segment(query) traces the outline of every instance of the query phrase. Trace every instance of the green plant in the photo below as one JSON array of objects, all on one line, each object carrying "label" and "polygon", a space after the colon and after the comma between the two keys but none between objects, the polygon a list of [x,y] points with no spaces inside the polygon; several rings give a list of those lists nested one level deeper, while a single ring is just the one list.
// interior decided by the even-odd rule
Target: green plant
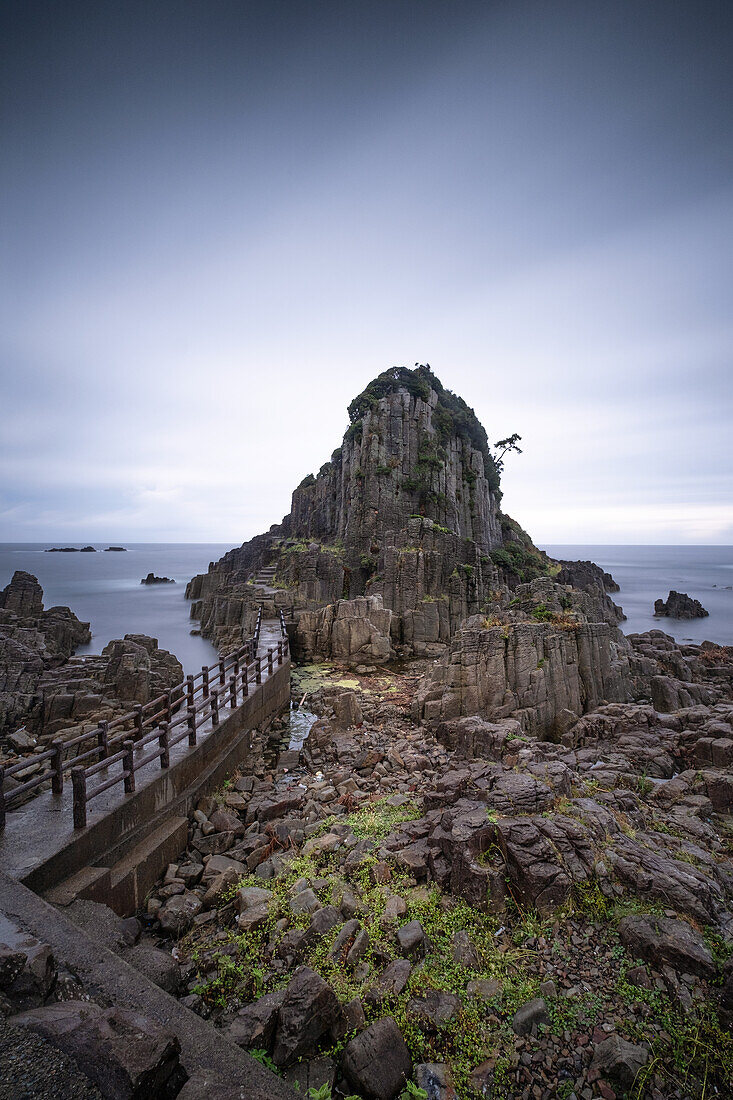
[{"label": "green plant", "polygon": [[258,1048],[256,1049],[251,1049],[248,1053],[265,1067],[277,1075],[281,1077],[281,1072],[265,1049]]},{"label": "green plant", "polygon": [[298,486],[298,489],[304,489],[309,487],[315,484],[316,480],[315,476],[311,473],[304,478]]},{"label": "green plant", "polygon": [[413,1081],[407,1081],[405,1089],[400,1096],[400,1100],[428,1100],[428,1095],[427,1091],[418,1086]]}]

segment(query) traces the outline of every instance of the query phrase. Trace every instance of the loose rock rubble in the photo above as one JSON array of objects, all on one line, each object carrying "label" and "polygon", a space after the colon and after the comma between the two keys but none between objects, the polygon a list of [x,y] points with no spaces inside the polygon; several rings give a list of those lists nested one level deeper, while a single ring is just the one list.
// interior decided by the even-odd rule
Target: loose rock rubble
[{"label": "loose rock rubble", "polygon": [[144,915],[147,943],[172,953],[180,967],[180,994],[187,1005],[304,1088],[331,1087],[332,1095],[396,1098],[409,1082],[437,1098],[482,1096],[595,1100],[631,1095],[662,1100],[701,1096],[702,1073],[723,1094],[731,1087],[733,990],[733,882],[730,763],[733,746],[733,704],[726,701],[661,713],[649,703],[607,703],[575,722],[556,744],[530,736],[516,718],[459,717],[428,728],[415,726],[411,712],[424,663],[375,684],[375,673],[348,673],[357,690],[324,683],[308,697],[316,718],[301,751],[268,756],[263,735],[254,759],[271,760],[200,803],[191,823],[189,846],[150,897]]}]

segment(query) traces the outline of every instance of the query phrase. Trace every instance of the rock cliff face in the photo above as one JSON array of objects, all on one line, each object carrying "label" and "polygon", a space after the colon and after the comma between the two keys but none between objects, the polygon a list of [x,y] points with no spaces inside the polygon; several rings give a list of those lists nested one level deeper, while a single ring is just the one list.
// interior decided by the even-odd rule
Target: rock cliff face
[{"label": "rock cliff face", "polygon": [[354,563],[357,555],[376,556],[394,533],[405,529],[410,515],[423,515],[458,538],[470,540],[485,554],[502,543],[498,512],[498,483],[484,434],[474,416],[470,432],[466,426],[473,413],[461,403],[462,420],[446,405],[446,393],[440,383],[427,369],[410,372],[386,372],[350,405],[351,425],[340,447],[315,479],[308,478],[294,491],[289,533],[297,538],[343,541],[348,565]]},{"label": "rock cliff face", "polygon": [[[187,594],[194,602],[192,616],[201,619],[202,633],[223,646],[239,644],[260,602],[286,608],[298,625],[298,644],[309,651],[313,634],[312,619],[299,623],[302,614],[342,600],[378,596],[392,613],[392,645],[417,654],[438,652],[467,615],[476,614],[499,581],[493,556],[507,539],[506,517],[501,517],[498,470],[489,450],[485,432],[469,407],[444,387],[428,368],[390,370],[373,381],[349,406],[350,426],[336,451],[316,476],[309,475],[293,493],[291,513],[280,524],[231,552],[189,583]],[[273,566],[275,590],[255,583],[262,566]],[[527,549],[522,545],[518,560],[523,560]],[[543,570],[542,555],[534,551]]]},{"label": "rock cliff face", "polygon": [[66,607],[43,608],[43,591],[36,578],[25,571],[16,571],[11,581],[0,593],[0,734],[20,723],[31,706],[41,677],[47,670],[64,662],[74,651],[77,646],[89,642],[91,637],[88,623],[83,623]]},{"label": "rock cliff face", "polygon": [[550,623],[520,622],[499,626],[488,626],[473,618],[454,636],[448,653],[422,683],[417,693],[413,717],[429,724],[474,714],[492,720],[513,716],[528,734],[553,739],[558,738],[588,711],[604,702],[621,702],[629,698],[629,660],[614,630],[606,623],[579,623],[564,629]]}]

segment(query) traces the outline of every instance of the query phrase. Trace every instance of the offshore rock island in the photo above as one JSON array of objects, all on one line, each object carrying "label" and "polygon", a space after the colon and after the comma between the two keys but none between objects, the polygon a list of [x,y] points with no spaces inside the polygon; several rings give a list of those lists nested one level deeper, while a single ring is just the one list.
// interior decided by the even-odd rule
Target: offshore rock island
[{"label": "offshore rock island", "polygon": [[[253,1097],[296,1095],[373,1100],[521,1097],[525,1100],[681,1100],[733,1093],[733,649],[714,644],[680,645],[660,630],[624,637],[614,579],[591,562],[552,561],[504,510],[500,482],[504,441],[492,448],[473,410],[424,366],[381,373],[349,406],[349,428],[328,461],[294,490],[290,514],[189,581],[191,613],[222,654],[238,653],[263,621],[284,623],[294,661],[291,712],[254,728],[249,758],[191,812],[178,849],[132,919],[122,920],[85,894],[63,901],[70,919],[195,1014],[196,1022],[274,1071],[272,1091],[248,1091]],[[137,635],[109,645],[76,695],[72,651],[89,633],[67,609],[44,612],[37,581],[19,574],[0,596],[4,665],[2,731],[13,753],[23,750],[9,735],[21,719],[39,740],[76,733],[90,708],[114,715],[121,700],[143,700],[181,679],[175,658]],[[236,1067],[221,1062],[187,1075],[185,1046],[178,1063],[166,1046],[168,1062],[146,1065],[152,1097],[240,1096]],[[38,1022],[56,998],[52,981],[29,998],[28,962],[18,958],[0,974],[6,1011],[45,1036],[54,1024]]]}]

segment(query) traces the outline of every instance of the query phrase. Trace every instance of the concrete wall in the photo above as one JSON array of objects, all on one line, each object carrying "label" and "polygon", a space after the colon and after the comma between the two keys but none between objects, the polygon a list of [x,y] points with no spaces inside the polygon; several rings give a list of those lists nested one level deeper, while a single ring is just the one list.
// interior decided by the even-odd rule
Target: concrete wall
[{"label": "concrete wall", "polygon": [[251,730],[272,718],[290,703],[290,664],[289,659],[233,712],[224,719],[218,729],[133,794],[121,798],[103,814],[91,815],[88,828],[71,833],[66,841],[21,880],[36,893],[46,893],[69,879],[66,895],[62,889],[53,900],[63,903],[78,895],[107,903],[119,913],[133,912],[170,861],[183,850],[186,843],[186,819],[202,796],[219,788],[225,779],[247,759],[251,744]]}]

